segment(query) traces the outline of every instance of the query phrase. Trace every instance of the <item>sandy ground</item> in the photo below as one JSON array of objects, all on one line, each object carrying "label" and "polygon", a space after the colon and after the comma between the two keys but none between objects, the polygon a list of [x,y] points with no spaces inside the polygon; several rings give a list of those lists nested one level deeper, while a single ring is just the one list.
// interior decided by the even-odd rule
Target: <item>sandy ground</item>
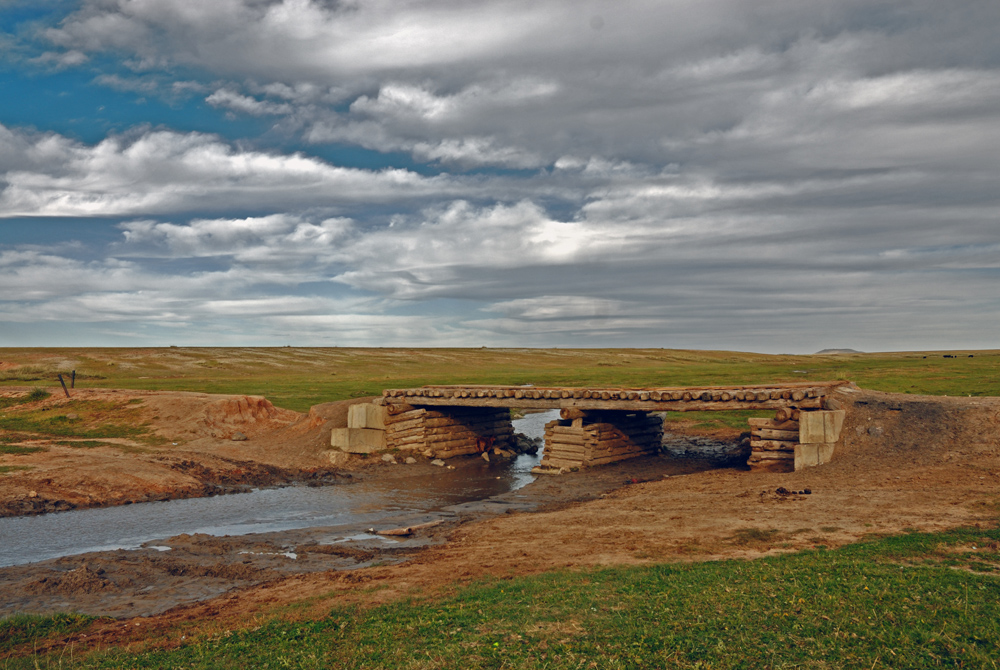
[{"label": "sandy ground", "polygon": [[[136,642],[177,645],[181,638],[247,625],[256,617],[297,601],[308,601],[294,616],[322,616],[332,604],[350,602],[369,604],[410,596],[435,595],[485,575],[505,576],[594,566],[753,557],[818,545],[837,546],[874,534],[896,533],[906,529],[937,530],[966,525],[995,527],[1000,509],[1000,398],[926,398],[856,391],[843,397],[848,413],[842,440],[832,464],[795,473],[753,473],[740,468],[711,468],[702,463],[650,458],[536,481],[518,493],[529,497],[452,513],[442,525],[420,532],[385,555],[391,564],[366,565],[371,547],[357,546],[355,556],[313,553],[293,575],[281,561],[251,564],[254,575],[246,580],[222,559],[250,541],[182,539],[193,553],[215,552],[219,572],[205,577],[220,580],[218,597],[178,606],[146,618],[99,622],[70,641],[78,645]],[[18,598],[26,610],[34,599],[58,597],[85,612],[90,590],[131,595],[148,586],[109,556],[90,556],[75,563],[0,570],[0,581],[8,603]],[[182,573],[185,565],[205,567],[204,557],[171,568]]]}]

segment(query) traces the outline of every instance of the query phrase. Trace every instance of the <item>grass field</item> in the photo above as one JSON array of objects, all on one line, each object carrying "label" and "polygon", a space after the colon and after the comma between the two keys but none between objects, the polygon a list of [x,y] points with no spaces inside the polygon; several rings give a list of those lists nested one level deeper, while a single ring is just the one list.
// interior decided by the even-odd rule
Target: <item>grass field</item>
[{"label": "grass field", "polygon": [[[319,620],[295,620],[288,611],[245,631],[216,631],[167,651],[137,652],[114,648],[71,660],[66,651],[54,656],[5,660],[0,667],[174,668],[459,668],[567,668],[995,668],[1000,652],[1000,532],[969,529],[936,534],[915,534],[879,539],[829,551],[821,549],[752,561],[729,561],[563,572],[478,583],[446,598],[415,600],[372,608],[335,608]],[[0,636],[19,643],[80,626],[74,618],[19,618],[0,623]],[[179,641],[183,631],[169,633]]]},{"label": "grass field", "polygon": [[322,402],[379,394],[384,388],[453,383],[490,384],[661,386],[770,383],[782,381],[851,380],[866,388],[893,392],[942,395],[1000,395],[1000,351],[968,352],[917,352],[812,356],[789,356],[746,353],[652,349],[633,350],[491,349],[373,349],[285,348],[25,349],[0,349],[0,385],[40,386],[61,394],[55,375],[77,370],[77,385],[89,387],[176,390],[263,395],[280,407],[302,411]]}]

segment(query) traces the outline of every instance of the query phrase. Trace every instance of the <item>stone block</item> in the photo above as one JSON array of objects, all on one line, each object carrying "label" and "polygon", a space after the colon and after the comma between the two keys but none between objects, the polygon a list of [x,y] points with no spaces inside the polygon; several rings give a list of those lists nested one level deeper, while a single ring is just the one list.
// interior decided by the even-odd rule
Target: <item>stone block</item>
[{"label": "stone block", "polygon": [[372,453],[386,450],[385,431],[370,429],[344,428],[334,428],[331,433],[331,446],[342,451],[350,453]]},{"label": "stone block", "polygon": [[819,411],[801,412],[799,419],[799,442],[804,444],[827,443],[834,443],[838,441],[846,413],[844,410],[829,410],[827,411]]},{"label": "stone block", "polygon": [[794,470],[798,471],[808,467],[813,467],[828,463],[832,459],[835,445],[832,443],[809,443],[795,445],[794,460]]},{"label": "stone block", "polygon": [[365,429],[385,430],[386,407],[369,403],[361,403],[352,405],[348,409],[348,428]]},{"label": "stone block", "polygon": [[808,444],[796,444],[794,454],[794,470],[798,471],[808,467],[814,467],[819,465],[818,445],[813,442]]}]

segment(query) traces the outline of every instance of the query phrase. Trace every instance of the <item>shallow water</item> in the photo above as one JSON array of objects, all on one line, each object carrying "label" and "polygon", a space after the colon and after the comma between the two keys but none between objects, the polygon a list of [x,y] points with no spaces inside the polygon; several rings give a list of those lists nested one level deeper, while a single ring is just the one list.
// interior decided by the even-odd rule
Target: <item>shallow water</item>
[{"label": "shallow water", "polygon": [[[431,474],[381,481],[374,479],[359,485],[336,485],[321,487],[297,486],[256,490],[246,493],[63,512],[31,517],[0,518],[0,567],[22,564],[94,551],[137,548],[145,543],[181,534],[240,535],[317,527],[375,523],[382,518],[403,512],[419,512],[482,499],[520,488],[535,479],[529,470],[540,462],[541,450],[536,456],[522,455],[511,462],[495,463],[478,462],[455,470],[442,469]],[[531,437],[542,437],[545,423],[558,416],[558,411],[531,414],[514,422],[515,430]]]}]

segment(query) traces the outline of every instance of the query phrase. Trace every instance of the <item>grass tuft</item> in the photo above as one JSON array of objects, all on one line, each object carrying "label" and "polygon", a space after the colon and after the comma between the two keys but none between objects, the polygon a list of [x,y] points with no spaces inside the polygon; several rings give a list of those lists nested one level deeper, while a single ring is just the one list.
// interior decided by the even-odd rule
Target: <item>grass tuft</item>
[{"label": "grass tuft", "polygon": [[6,444],[0,443],[0,454],[7,455],[24,455],[34,453],[47,451],[46,447],[38,446],[25,446],[10,444]]},{"label": "grass tuft", "polygon": [[52,615],[28,615],[20,614],[0,619],[0,653],[7,652],[16,647],[30,644],[37,640],[55,636],[63,636],[81,630],[90,624],[96,618],[87,615],[71,613],[63,613]]},{"label": "grass tuft", "polygon": [[16,465],[0,465],[0,474],[8,474],[13,472],[30,470],[34,468],[32,466]]}]

